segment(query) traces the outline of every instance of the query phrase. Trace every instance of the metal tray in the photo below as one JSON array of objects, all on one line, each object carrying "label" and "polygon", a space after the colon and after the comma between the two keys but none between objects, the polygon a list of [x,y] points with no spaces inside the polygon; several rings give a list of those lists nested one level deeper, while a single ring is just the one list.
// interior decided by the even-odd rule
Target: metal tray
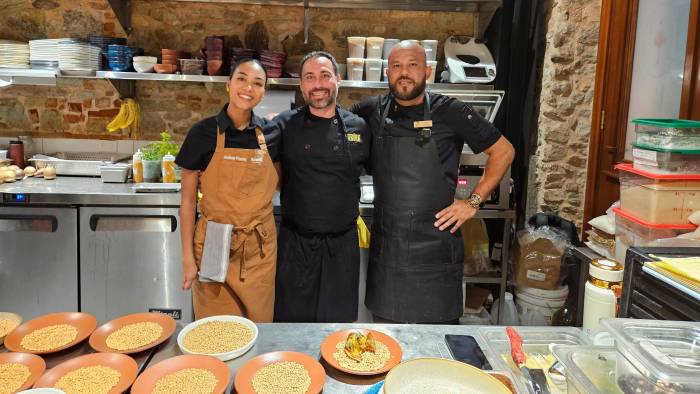
[{"label": "metal tray", "polygon": [[58,175],[90,176],[100,176],[99,166],[106,164],[110,164],[128,159],[129,155],[110,152],[58,152],[48,155],[36,155],[28,160],[34,163],[37,169],[46,167],[49,164],[55,168]]}]

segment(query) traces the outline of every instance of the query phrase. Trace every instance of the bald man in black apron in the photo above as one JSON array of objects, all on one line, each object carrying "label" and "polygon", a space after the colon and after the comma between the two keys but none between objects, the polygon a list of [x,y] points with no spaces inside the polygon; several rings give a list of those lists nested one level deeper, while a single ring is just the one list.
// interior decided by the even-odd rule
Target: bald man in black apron
[{"label": "bald man in black apron", "polygon": [[[453,98],[425,92],[425,82],[431,71],[426,65],[425,53],[421,45],[404,41],[393,48],[389,56],[387,74],[391,93],[366,100],[354,106],[351,110],[366,120],[373,136],[371,157],[375,196],[373,224],[365,303],[377,320],[410,323],[456,323],[463,312],[462,297],[463,247],[459,227],[477,212],[484,196],[488,196],[502,178],[513,160],[514,151],[510,143],[495,128],[468,105]],[[455,200],[455,189],[459,159],[464,142],[476,153],[483,152],[489,155],[484,175],[468,200]]]}]

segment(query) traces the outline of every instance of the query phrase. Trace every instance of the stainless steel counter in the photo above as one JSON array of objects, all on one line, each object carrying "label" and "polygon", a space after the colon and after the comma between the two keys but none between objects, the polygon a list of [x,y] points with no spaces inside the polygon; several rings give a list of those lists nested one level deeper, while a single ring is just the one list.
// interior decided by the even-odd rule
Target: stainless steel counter
[{"label": "stainless steel counter", "polygon": [[[289,323],[270,323],[266,324],[258,324],[259,334],[256,344],[243,356],[227,362],[231,372],[231,381],[225,393],[231,392],[237,371],[251,359],[261,354],[276,351],[295,351],[303,353],[320,360],[326,371],[326,380],[323,393],[362,393],[373,384],[385,379],[385,374],[374,376],[356,376],[337,371],[325,363],[320,356],[321,343],[328,334],[340,330],[352,328],[368,328],[388,334],[398,341],[403,351],[403,360],[424,357],[452,358],[445,343],[444,334],[452,334],[473,335],[484,351],[489,361],[493,364],[493,356],[487,353],[487,348],[476,333],[478,326],[418,325],[392,324],[352,324],[330,323],[326,324],[306,323],[295,324]],[[149,366],[169,358],[182,354],[177,345],[177,336],[182,326],[178,323],[178,328],[169,341],[162,345],[149,362]],[[509,372],[503,373],[511,378]]]},{"label": "stainless steel counter", "polygon": [[[0,185],[0,194],[29,194],[29,204],[68,205],[108,205],[153,206],[180,206],[180,193],[135,193],[132,188],[133,184],[127,183],[103,183],[101,178],[81,177],[60,176],[53,180],[46,180],[42,178],[28,178],[24,180]],[[3,198],[0,202],[6,201]]]}]

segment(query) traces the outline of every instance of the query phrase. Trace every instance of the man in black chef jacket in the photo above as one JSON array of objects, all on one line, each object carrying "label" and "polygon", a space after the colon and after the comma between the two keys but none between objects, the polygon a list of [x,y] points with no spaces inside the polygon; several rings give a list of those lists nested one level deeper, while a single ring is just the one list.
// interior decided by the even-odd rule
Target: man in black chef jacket
[{"label": "man in black chef jacket", "polygon": [[[404,41],[392,49],[389,56],[387,72],[390,94],[369,98],[350,109],[367,121],[373,137],[371,158],[375,197],[373,226],[365,303],[378,320],[414,323],[456,323],[463,312],[462,297],[463,247],[459,227],[476,214],[484,197],[489,195],[504,175],[513,160],[514,151],[510,143],[488,122],[465,103],[440,94],[426,93],[425,85],[431,71],[426,64],[425,52],[420,45]],[[483,176],[468,200],[454,200],[459,159],[464,142],[476,153],[485,152],[489,157]]]},{"label": "man in black chef jacket", "polygon": [[339,83],[338,66],[333,56],[324,52],[312,52],[303,59],[300,68],[300,89],[307,105],[279,114],[275,119],[282,131],[280,159],[282,170],[281,202],[282,220],[278,240],[278,255],[276,281],[275,322],[351,322],[357,319],[360,256],[356,226],[360,193],[359,178],[363,167],[369,160],[370,137],[364,120],[336,105]]}]

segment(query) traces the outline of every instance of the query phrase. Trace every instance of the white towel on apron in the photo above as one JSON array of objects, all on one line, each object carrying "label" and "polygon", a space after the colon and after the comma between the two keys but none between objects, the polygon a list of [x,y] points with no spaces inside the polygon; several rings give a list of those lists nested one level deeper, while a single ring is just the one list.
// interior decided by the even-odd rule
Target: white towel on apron
[{"label": "white towel on apron", "polygon": [[199,272],[199,280],[203,282],[213,282],[224,283],[227,274],[233,225],[208,221],[207,223],[203,250]]}]

